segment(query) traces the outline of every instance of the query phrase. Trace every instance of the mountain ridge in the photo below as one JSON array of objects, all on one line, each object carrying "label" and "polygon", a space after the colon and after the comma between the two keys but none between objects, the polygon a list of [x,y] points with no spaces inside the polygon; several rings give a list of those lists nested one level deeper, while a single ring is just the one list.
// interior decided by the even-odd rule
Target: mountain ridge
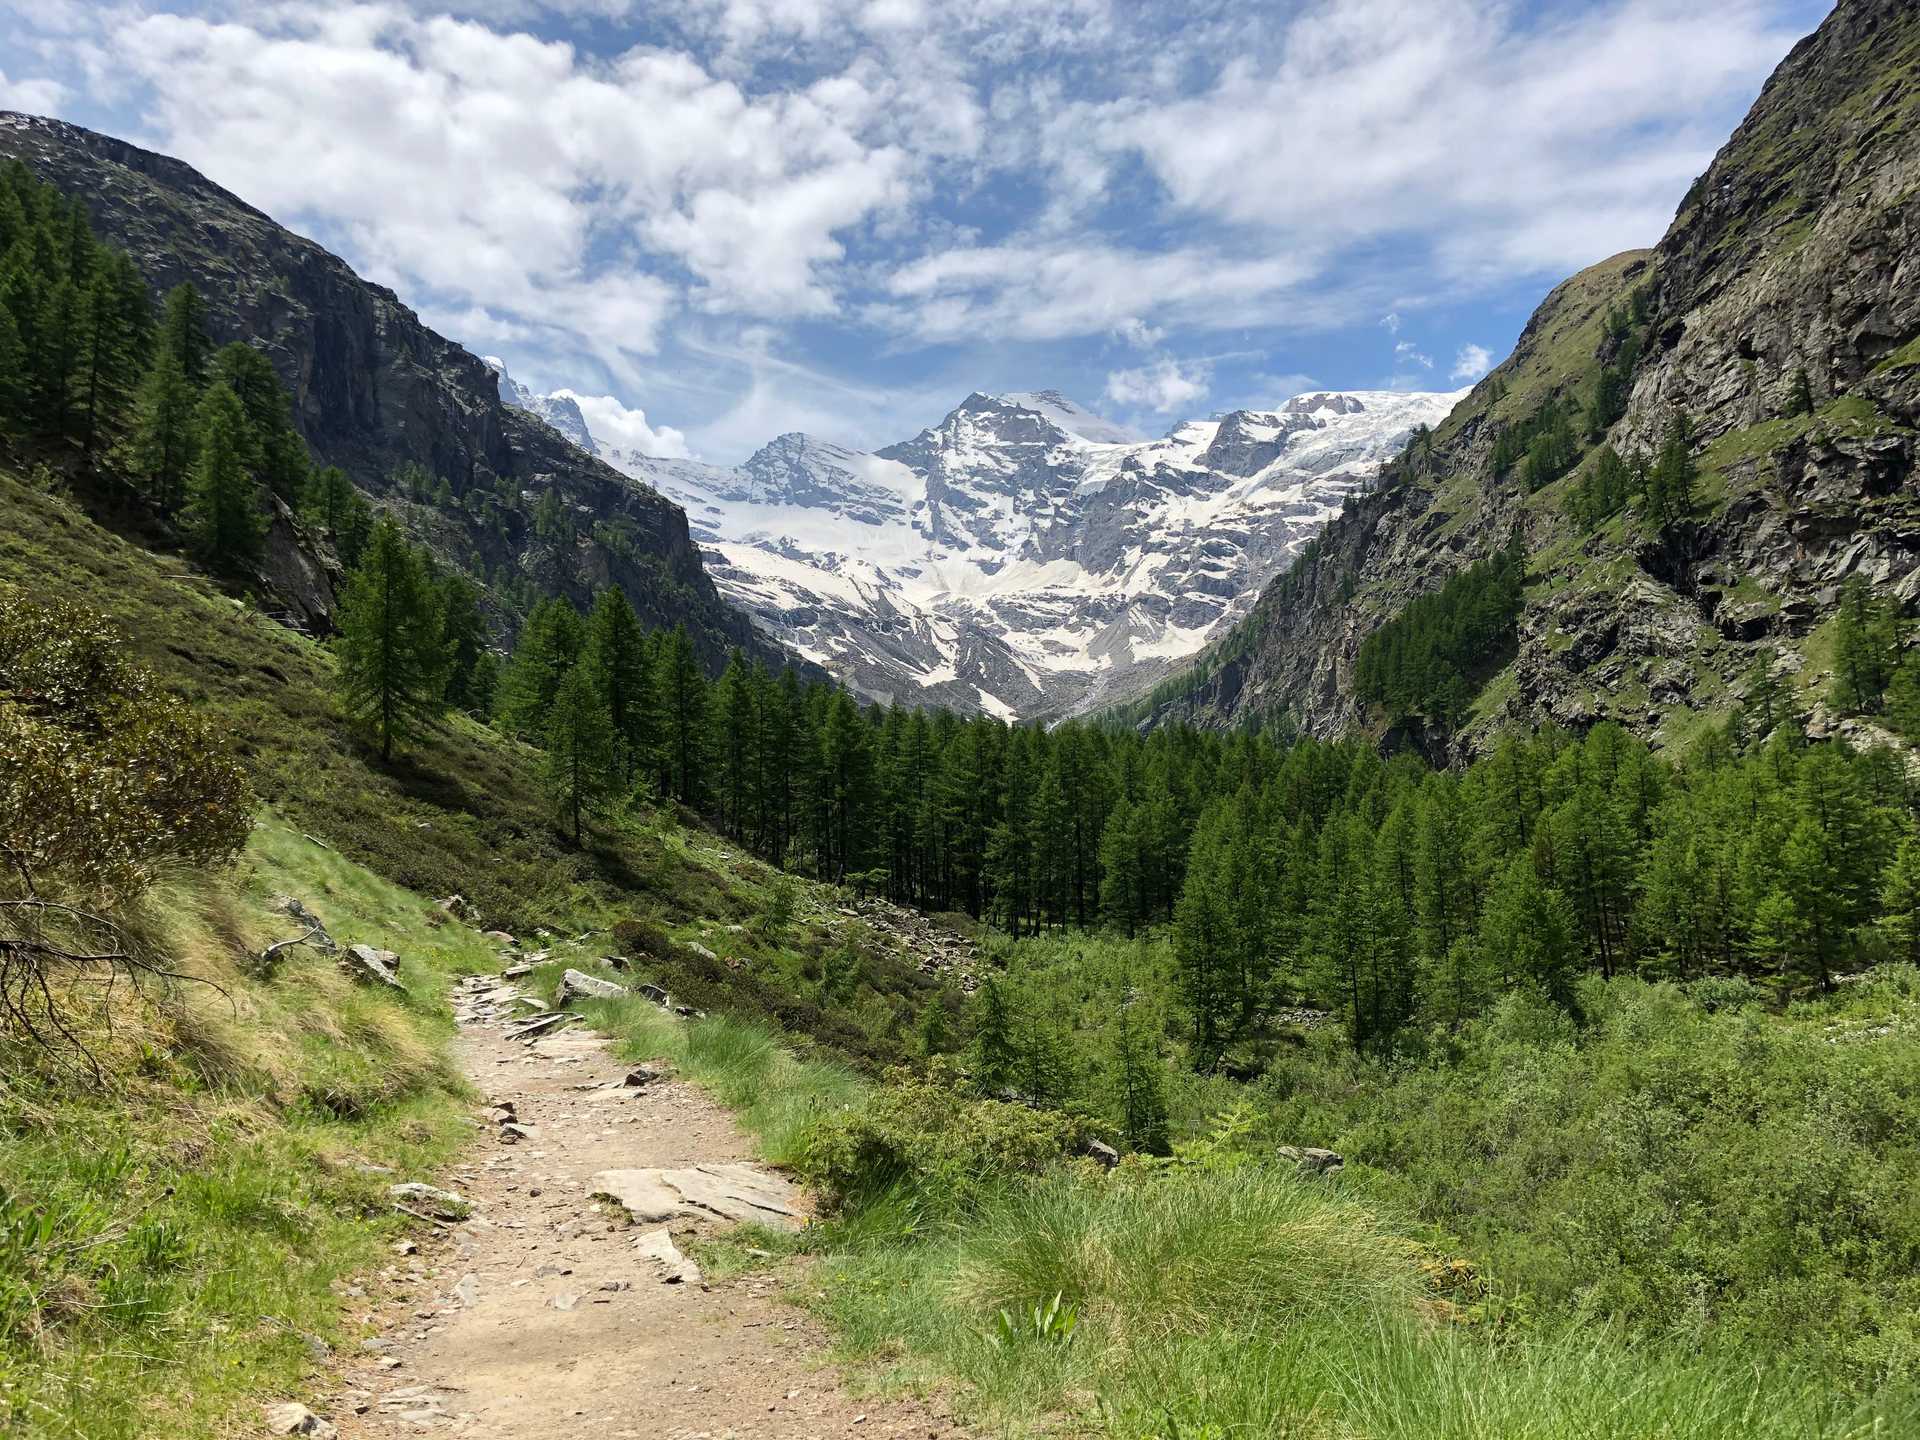
[{"label": "mountain ridge", "polygon": [[[1420,452],[1398,457],[1375,493],[1332,526],[1295,571],[1269,587],[1247,621],[1125,719],[1148,724],[1182,718],[1216,726],[1286,719],[1323,737],[1355,728],[1452,758],[1487,748],[1510,729],[1548,722],[1583,727],[1608,719],[1662,743],[1679,743],[1741,710],[1758,672],[1788,689],[1819,734],[1857,724],[1825,707],[1831,628],[1841,583],[1857,574],[1903,607],[1920,597],[1920,519],[1910,485],[1920,445],[1920,287],[1910,259],[1920,248],[1920,13],[1896,0],[1842,0],[1819,30],[1796,46],[1686,198],[1658,247],[1606,260],[1557,287],[1535,314],[1511,357],[1477,385]],[[1499,551],[1518,526],[1530,558],[1510,659],[1479,686],[1467,715],[1393,717],[1358,695],[1354,667],[1364,639],[1468,566]],[[1697,477],[1687,513],[1663,520],[1641,493],[1589,526],[1575,522],[1569,508],[1609,448],[1631,461],[1650,462],[1677,417],[1691,423],[1688,460]],[[1599,383],[1632,345],[1625,401],[1569,471],[1532,490],[1520,465],[1498,470],[1499,447],[1555,405],[1587,424]],[[1634,308],[1645,315],[1622,331],[1610,318]]]},{"label": "mountain ridge", "polygon": [[[1055,718],[1131,696],[1201,644],[1297,552],[1307,533],[1369,482],[1381,459],[1417,428],[1441,419],[1454,395],[1388,391],[1306,392],[1269,411],[1238,410],[1178,423],[1151,439],[1094,414],[1056,390],[998,393],[977,390],[913,438],[867,453],[797,431],[771,439],[738,468],[626,454],[592,440],[601,456],[684,504],[721,590],[774,636],[874,701],[927,704],[1011,718]],[[564,396],[535,396],[503,373],[503,394],[538,413],[553,407],[566,424]]]}]

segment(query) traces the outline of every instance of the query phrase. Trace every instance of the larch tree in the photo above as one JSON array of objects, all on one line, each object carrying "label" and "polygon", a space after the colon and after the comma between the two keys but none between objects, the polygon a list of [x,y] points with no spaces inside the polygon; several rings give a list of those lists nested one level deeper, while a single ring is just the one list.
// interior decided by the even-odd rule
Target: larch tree
[{"label": "larch tree", "polygon": [[209,388],[196,408],[197,456],[190,475],[188,519],[198,550],[209,563],[227,569],[239,568],[258,556],[265,531],[257,484],[247,465],[248,444],[246,419],[238,398],[222,383]]},{"label": "larch tree", "polygon": [[563,820],[568,824],[575,846],[582,842],[586,818],[599,813],[614,790],[615,742],[613,727],[591,674],[585,666],[576,665],[564,675],[545,721],[545,782]]},{"label": "larch tree", "polygon": [[447,658],[435,595],[420,554],[407,542],[391,519],[383,518],[376,526],[366,552],[348,584],[340,606],[339,686],[346,711],[377,739],[383,761],[391,758],[396,745],[417,736],[443,707]]}]

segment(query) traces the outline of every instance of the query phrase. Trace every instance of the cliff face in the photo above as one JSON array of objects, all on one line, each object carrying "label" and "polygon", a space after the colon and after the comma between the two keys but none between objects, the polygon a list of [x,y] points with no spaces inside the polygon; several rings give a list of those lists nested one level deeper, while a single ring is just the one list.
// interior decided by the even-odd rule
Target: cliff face
[{"label": "cliff face", "polygon": [[[598,584],[619,583],[649,624],[687,623],[706,659],[716,663],[735,642],[783,659],[711,586],[681,508],[581,451],[545,424],[501,402],[495,374],[479,359],[426,327],[392,291],[361,279],[339,258],[285,228],[176,160],[61,122],[0,112],[0,158],[18,157],[42,178],[85,201],[99,235],[129,252],[158,291],[190,279],[203,293],[215,342],[243,339],[269,356],[294,397],[295,420],[317,463],[338,465],[448,559],[494,578],[518,574],[584,603]],[[449,481],[452,504],[420,504],[393,492],[391,476],[410,461]],[[557,495],[570,524],[541,537],[530,524],[533,505],[549,490]]]},{"label": "cliff face", "polygon": [[[1317,552],[1269,588],[1245,626],[1204,657],[1184,685],[1164,687],[1145,716],[1229,723],[1289,716],[1315,735],[1381,722],[1353,697],[1353,659],[1364,636],[1522,528],[1530,560],[1513,659],[1483,687],[1458,734],[1418,729],[1406,737],[1437,755],[1478,749],[1508,725],[1616,719],[1642,734],[1674,742],[1734,704],[1757,654],[1797,681],[1810,705],[1824,688],[1822,632],[1843,579],[1859,573],[1905,604],[1920,596],[1920,498],[1914,480],[1920,433],[1920,9],[1907,0],[1845,0],[1780,66],[1743,123],[1690,192],[1656,250],[1617,256],[1574,277],[1546,297],[1509,359],[1465,399],[1426,446],[1408,450],[1374,493],[1330,526]],[[1625,455],[1649,454],[1676,412],[1691,418],[1699,477],[1692,514],[1661,527],[1636,504],[1592,529],[1574,525],[1565,502],[1598,448],[1568,477],[1529,494],[1518,467],[1494,473],[1493,439],[1555,399],[1581,406],[1620,343],[1605,320],[1641,290],[1643,348],[1624,413],[1604,437]],[[1798,413],[1795,377],[1805,370],[1814,411]]]}]

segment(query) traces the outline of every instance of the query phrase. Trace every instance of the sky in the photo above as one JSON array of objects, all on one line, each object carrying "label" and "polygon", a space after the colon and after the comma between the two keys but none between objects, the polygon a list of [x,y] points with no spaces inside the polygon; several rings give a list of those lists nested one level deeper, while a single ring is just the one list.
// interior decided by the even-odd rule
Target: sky
[{"label": "sky", "polygon": [[1824,0],[989,0],[468,0],[467,4],[0,0],[0,107],[56,115],[176,156],[398,292],[436,329],[506,364],[535,390],[571,390],[601,438],[651,453],[734,463],[786,430],[876,447],[933,424],[969,392],[1053,389],[1148,434],[1217,410],[1271,407],[1303,389],[1458,389],[1504,357],[1539,298],[1576,269],[1653,242],[1779,60],[1831,7]]}]

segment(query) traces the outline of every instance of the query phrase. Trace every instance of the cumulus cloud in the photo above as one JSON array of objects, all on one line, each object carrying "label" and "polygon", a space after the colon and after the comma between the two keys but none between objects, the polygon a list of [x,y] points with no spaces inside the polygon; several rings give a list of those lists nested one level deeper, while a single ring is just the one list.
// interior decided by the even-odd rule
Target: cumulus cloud
[{"label": "cumulus cloud", "polygon": [[[1225,364],[1203,374],[1164,357],[1198,335],[1248,329],[1292,337],[1379,323],[1399,346],[1403,317],[1562,274],[1613,250],[1652,242],[1760,80],[1822,7],[1808,0],[1587,0],[1548,7],[1466,0],[1214,0],[1197,7],[1008,0],[373,0],[318,7],[278,0],[0,0],[9,40],[0,105],[125,121],[114,129],[184,158],[281,219],[310,232],[472,343],[492,345],[616,399],[646,394],[705,449],[710,426],[833,417],[832,384],[710,358],[699,376],[677,373],[690,332],[736,347],[765,325],[818,376],[927,375],[898,356],[1075,344],[1091,387],[1118,344],[1136,352],[1114,383],[1148,409],[1175,381],[1239,392],[1252,377]],[[1395,356],[1403,375],[1445,368],[1412,347]],[[1319,367],[1309,350],[1274,363]],[[682,416],[682,393],[709,408]]]},{"label": "cumulus cloud", "polygon": [[40,78],[13,79],[0,69],[0,108],[36,114],[54,113],[59,109],[70,93],[66,86],[55,80]]},{"label": "cumulus cloud", "polygon": [[1450,379],[1457,382],[1474,382],[1481,378],[1492,368],[1493,358],[1489,350],[1481,345],[1469,343],[1460,347],[1450,374]]},{"label": "cumulus cloud", "polygon": [[1111,372],[1107,377],[1105,399],[1126,410],[1143,410],[1158,414],[1188,409],[1207,395],[1209,385],[1203,375],[1184,367],[1169,357],[1162,357],[1148,365]]},{"label": "cumulus cloud", "polygon": [[585,419],[590,433],[595,439],[619,448],[658,458],[687,458],[691,455],[684,432],[672,427],[649,425],[644,410],[628,407],[611,395],[590,395],[563,388],[552,393],[575,401]]}]

